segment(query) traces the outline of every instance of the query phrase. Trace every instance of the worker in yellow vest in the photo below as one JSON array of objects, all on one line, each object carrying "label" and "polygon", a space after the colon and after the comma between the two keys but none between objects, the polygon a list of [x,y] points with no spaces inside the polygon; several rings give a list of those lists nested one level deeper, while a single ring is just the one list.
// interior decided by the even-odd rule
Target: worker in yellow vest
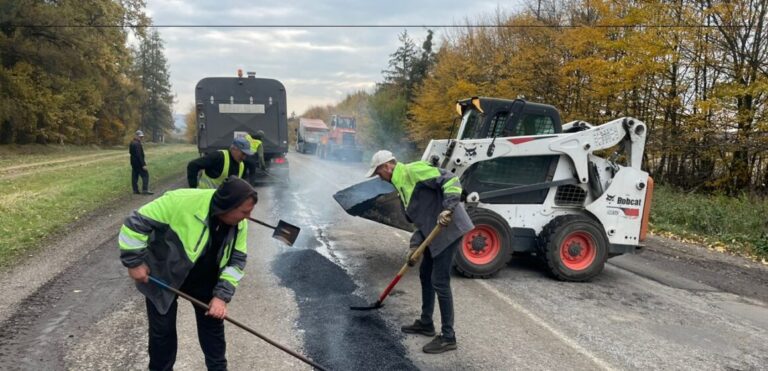
[{"label": "worker in yellow vest", "polygon": [[232,174],[242,179],[246,173],[244,163],[246,157],[253,154],[250,143],[244,138],[239,137],[235,139],[229,149],[211,152],[202,157],[189,162],[187,168],[187,174],[188,184],[190,188],[207,188],[216,189],[226,179]]},{"label": "worker in yellow vest", "polygon": [[263,171],[266,171],[266,165],[264,157],[264,148],[263,144],[264,132],[260,130],[255,133],[246,135],[245,137],[250,144],[253,155],[247,157],[245,161],[247,167],[249,171],[250,179],[253,184],[254,179],[252,178],[257,174],[256,169],[257,167]]}]

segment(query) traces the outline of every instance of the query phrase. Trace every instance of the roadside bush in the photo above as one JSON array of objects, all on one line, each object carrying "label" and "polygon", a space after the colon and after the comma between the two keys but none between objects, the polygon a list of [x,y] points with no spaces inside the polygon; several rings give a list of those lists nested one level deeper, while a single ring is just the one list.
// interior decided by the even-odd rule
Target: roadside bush
[{"label": "roadside bush", "polygon": [[768,209],[768,199],[745,194],[734,197],[722,195],[706,195],[683,192],[668,186],[656,186],[654,194],[650,221],[653,231],[664,231],[682,235],[695,235],[713,239],[724,244],[726,249],[734,252],[760,256],[764,258],[768,257]]}]

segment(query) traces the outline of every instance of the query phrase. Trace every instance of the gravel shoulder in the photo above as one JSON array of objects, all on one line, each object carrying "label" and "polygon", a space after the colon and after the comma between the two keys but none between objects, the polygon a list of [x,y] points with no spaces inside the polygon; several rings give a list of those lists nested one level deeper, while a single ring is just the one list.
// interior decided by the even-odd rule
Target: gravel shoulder
[{"label": "gravel shoulder", "polygon": [[125,196],[100,208],[96,211],[64,228],[67,232],[47,238],[40,243],[42,247],[33,254],[29,254],[16,264],[0,271],[0,287],[4,287],[4,294],[0,296],[0,323],[19,310],[18,305],[66,269],[79,262],[92,251],[117,236],[121,224],[130,211],[136,209],[167,190],[180,187],[183,183],[179,180],[157,185],[154,196],[134,195],[127,188]]}]

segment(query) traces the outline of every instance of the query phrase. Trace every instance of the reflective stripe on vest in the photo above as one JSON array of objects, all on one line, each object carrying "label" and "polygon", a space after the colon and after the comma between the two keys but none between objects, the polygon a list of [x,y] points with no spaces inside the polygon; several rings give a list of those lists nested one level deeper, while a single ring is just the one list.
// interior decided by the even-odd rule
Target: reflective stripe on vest
[{"label": "reflective stripe on vest", "polygon": [[[198,188],[204,188],[216,189],[228,176],[230,164],[230,155],[229,150],[218,150],[223,153],[224,158],[222,170],[218,178],[213,179],[207,176],[205,171],[201,173],[198,183]],[[244,164],[240,162],[237,176],[241,178],[243,174],[244,170]]]}]

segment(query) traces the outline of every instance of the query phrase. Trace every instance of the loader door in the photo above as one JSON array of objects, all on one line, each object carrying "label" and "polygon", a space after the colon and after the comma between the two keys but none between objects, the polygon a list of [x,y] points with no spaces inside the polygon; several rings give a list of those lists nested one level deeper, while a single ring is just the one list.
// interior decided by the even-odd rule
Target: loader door
[{"label": "loader door", "polygon": [[542,204],[548,195],[549,188],[521,193],[516,193],[495,197],[482,197],[485,192],[505,190],[527,185],[548,182],[552,180],[560,155],[546,155],[544,156],[501,157],[475,163],[466,170],[460,180],[463,187],[468,193],[479,192],[482,202],[492,204]]}]

